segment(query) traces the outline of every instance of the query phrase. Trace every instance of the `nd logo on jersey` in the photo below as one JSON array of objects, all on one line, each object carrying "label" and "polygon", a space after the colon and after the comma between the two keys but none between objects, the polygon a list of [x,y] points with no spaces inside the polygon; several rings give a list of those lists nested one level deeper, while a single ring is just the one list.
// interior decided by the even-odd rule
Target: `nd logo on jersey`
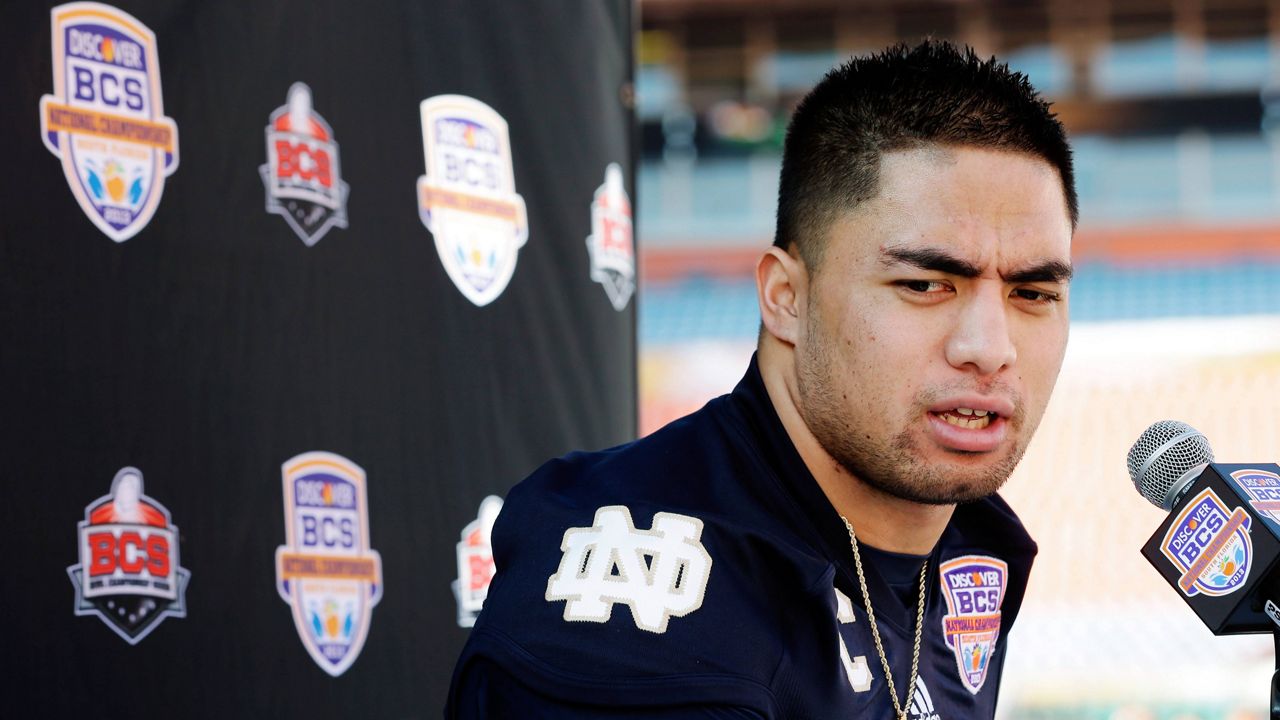
[{"label": "nd logo on jersey", "polygon": [[623,311],[635,289],[635,259],[631,205],[625,189],[621,167],[616,163],[610,163],[606,168],[604,184],[597,189],[591,207],[592,233],[587,239],[590,261],[590,275],[592,280],[602,284],[615,310]]},{"label": "nd logo on jersey", "polygon": [[503,293],[514,273],[519,249],[525,245],[529,233],[525,201],[516,191],[507,122],[487,104],[462,95],[442,95],[423,100],[420,106],[427,174],[420,177],[417,184],[420,219],[433,235],[438,255],[448,275],[460,292],[476,306],[485,306]]},{"label": "nd logo on jersey", "polygon": [[1178,584],[1180,590],[1189,597],[1201,593],[1210,596],[1226,595],[1243,587],[1250,571],[1252,548],[1250,533],[1251,518],[1242,507],[1231,512],[1211,488],[1206,488],[1187,503],[1171,524],[1161,544],[1161,551],[1182,574]]},{"label": "nd logo on jersey", "polygon": [[1274,473],[1255,469],[1246,469],[1233,472],[1231,476],[1236,482],[1247,494],[1254,509],[1262,515],[1280,523],[1280,477]]},{"label": "nd logo on jersey", "polygon": [[948,610],[943,619],[944,636],[947,644],[954,651],[961,683],[973,694],[977,694],[983,686],[999,634],[1001,619],[1001,607],[1005,591],[1008,568],[1007,563],[994,557],[971,555],[956,558],[942,563],[940,567],[941,584]]},{"label": "nd logo on jersey", "polygon": [[169,512],[162,504],[143,493],[143,474],[134,467],[125,467],[115,474],[110,493],[85,506],[85,520],[79,523],[79,563],[67,568],[76,592],[75,611],[76,615],[96,615],[130,645],[136,645],[167,617],[185,617],[185,591],[191,574],[179,564],[178,528],[172,524]]},{"label": "nd logo on jersey", "polygon": [[651,530],[636,530],[629,509],[624,506],[607,506],[597,510],[592,527],[567,529],[560,546],[563,554],[557,573],[549,578],[545,597],[549,602],[565,600],[564,620],[606,623],[616,602],[628,605],[637,628],[654,633],[665,633],[671,617],[682,617],[701,607],[712,563],[711,558],[701,543],[702,520],[688,516],[662,512],[654,514]]},{"label": "nd logo on jersey", "polygon": [[318,114],[313,111],[311,90],[305,83],[297,82],[289,88],[287,104],[276,109],[271,115],[266,131],[266,139],[268,162],[259,169],[266,187],[268,212],[281,215],[307,247],[314,246],[332,226],[347,228],[346,200],[349,188],[341,178],[338,147],[329,124]]},{"label": "nd logo on jersey", "polygon": [[349,668],[361,652],[371,621],[372,610],[382,596],[380,555],[370,548],[365,473],[359,466],[342,456],[326,452],[310,452],[296,456],[283,464],[286,544],[276,550],[277,590],[291,607],[297,631],[310,656],[326,672],[336,677]]},{"label": "nd logo on jersey", "polygon": [[111,239],[120,243],[132,237],[148,224],[160,202],[165,180],[178,166],[177,124],[164,114],[155,34],[134,17],[106,4],[79,2],[56,6],[51,10],[54,92],[40,100],[41,136],[47,148],[62,161],[65,176],[75,197],[90,220]]}]

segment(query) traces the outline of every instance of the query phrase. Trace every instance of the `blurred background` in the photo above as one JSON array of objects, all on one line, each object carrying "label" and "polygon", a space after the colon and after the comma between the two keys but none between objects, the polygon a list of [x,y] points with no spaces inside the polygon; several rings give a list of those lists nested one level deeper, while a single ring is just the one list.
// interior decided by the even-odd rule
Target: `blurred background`
[{"label": "blurred background", "polygon": [[641,433],[646,433],[733,388],[754,348],[758,314],[750,272],[760,251],[771,242],[782,137],[793,105],[828,69],[851,55],[929,36],[963,42],[1024,72],[1049,100],[1073,136],[1082,220],[1075,239],[1071,345],[1057,390],[1036,440],[1004,492],[1042,547],[1026,603],[1013,634],[1001,701],[1002,717],[1034,720],[1239,720],[1266,718],[1274,649],[1266,636],[1214,638],[1137,551],[1164,516],[1134,492],[1123,465],[1128,447],[1148,424],[1164,417],[1186,421],[1205,433],[1224,462],[1280,461],[1280,61],[1280,0],[1079,0],[1025,1],[641,0],[635,92],[642,140],[636,195],[642,290],[638,295]]}]

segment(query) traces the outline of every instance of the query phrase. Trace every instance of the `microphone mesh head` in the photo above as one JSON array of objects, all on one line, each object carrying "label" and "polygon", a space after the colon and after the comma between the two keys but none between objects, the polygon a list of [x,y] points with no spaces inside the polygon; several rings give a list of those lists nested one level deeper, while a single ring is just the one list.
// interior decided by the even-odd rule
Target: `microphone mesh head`
[{"label": "microphone mesh head", "polygon": [[1194,468],[1214,462],[1213,452],[1206,437],[1188,424],[1179,421],[1165,420],[1154,423],[1144,431],[1129,451],[1127,457],[1128,472],[1138,492],[1157,507],[1170,511],[1175,501],[1174,494],[1183,488],[1174,486]]}]

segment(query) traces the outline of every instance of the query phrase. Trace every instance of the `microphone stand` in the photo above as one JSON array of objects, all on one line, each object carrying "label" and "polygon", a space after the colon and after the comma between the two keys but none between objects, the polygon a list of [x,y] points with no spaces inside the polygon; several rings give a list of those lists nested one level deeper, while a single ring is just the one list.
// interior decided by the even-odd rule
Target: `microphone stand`
[{"label": "microphone stand", "polygon": [[1271,683],[1270,702],[1270,720],[1280,720],[1280,627],[1275,627],[1272,631],[1276,655],[1276,670],[1273,674]]}]

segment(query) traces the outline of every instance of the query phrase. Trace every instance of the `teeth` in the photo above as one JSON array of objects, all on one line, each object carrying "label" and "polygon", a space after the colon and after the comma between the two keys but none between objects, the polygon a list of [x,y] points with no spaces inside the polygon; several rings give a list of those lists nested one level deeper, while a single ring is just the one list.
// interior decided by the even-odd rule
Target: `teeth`
[{"label": "teeth", "polygon": [[957,408],[955,413],[948,412],[938,414],[944,421],[954,426],[969,429],[983,429],[990,425],[993,416],[986,411],[963,408]]}]

